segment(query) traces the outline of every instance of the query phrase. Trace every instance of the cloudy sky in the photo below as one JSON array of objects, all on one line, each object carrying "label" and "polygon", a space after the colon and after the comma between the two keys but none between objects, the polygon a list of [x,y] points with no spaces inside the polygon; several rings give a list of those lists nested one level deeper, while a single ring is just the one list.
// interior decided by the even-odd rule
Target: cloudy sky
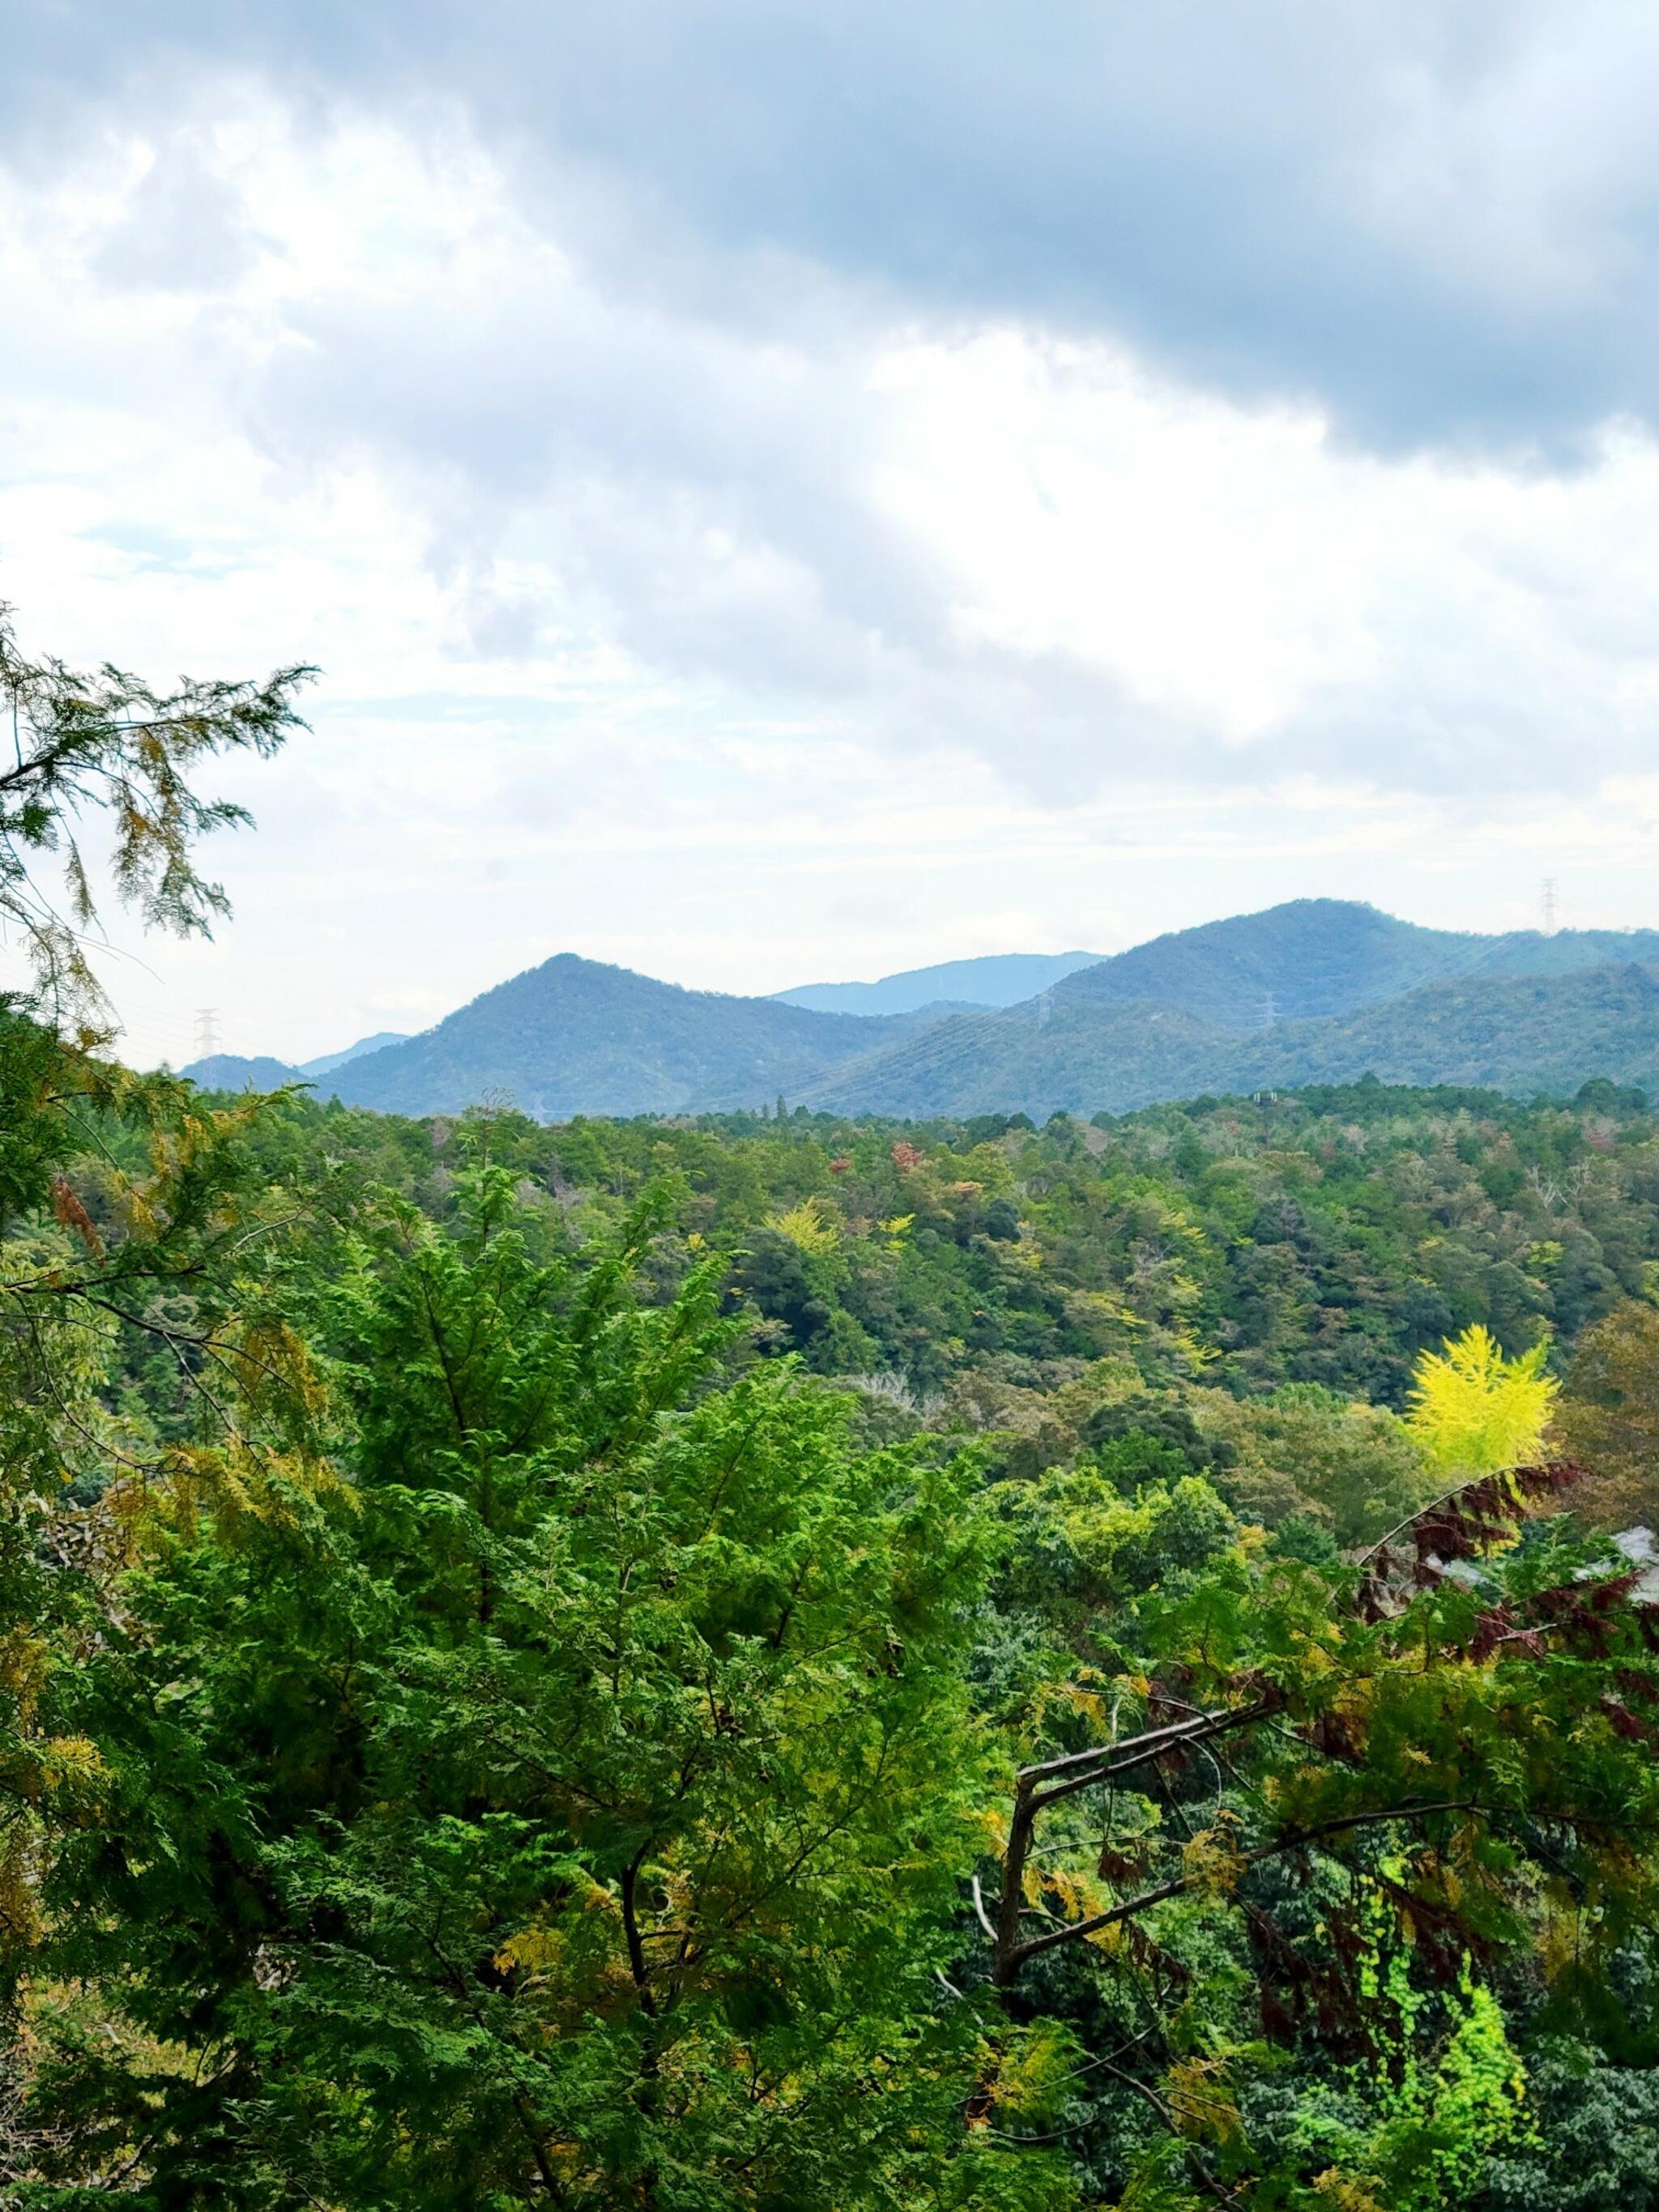
[{"label": "cloudy sky", "polygon": [[378,1027],[419,1028],[483,987],[564,948],[702,987],[766,990],[1001,948],[1111,950],[1167,928],[1310,892],[1363,896],[1419,920],[1492,929],[1535,922],[1547,874],[1572,923],[1659,922],[1659,13],[1632,0],[40,0],[11,14],[0,106],[0,578],[27,647],[171,672],[248,674],[295,658],[320,663],[308,737],[228,781],[260,822],[214,852],[237,916],[211,947],[119,941],[112,975],[137,1056],[189,1058],[195,1010],[215,1006],[228,1048],[308,1056]]}]

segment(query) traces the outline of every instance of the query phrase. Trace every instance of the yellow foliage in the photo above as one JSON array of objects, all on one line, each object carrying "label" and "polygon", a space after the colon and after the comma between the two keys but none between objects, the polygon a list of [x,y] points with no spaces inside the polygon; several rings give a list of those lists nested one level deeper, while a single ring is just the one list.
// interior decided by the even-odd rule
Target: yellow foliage
[{"label": "yellow foliage", "polygon": [[1093,1878],[1083,1873],[1060,1869],[1045,1869],[1037,1878],[1033,1895],[1044,1892],[1072,1919],[1089,1917],[1105,1908],[1108,1895]]},{"label": "yellow foliage", "polygon": [[841,1231],[840,1218],[828,1200],[817,1195],[803,1200],[798,1206],[768,1216],[767,1225],[792,1242],[800,1251],[812,1256],[826,1256],[839,1245]]},{"label": "yellow foliage", "polygon": [[39,1872],[32,1862],[32,1836],[21,1822],[12,1826],[0,1853],[0,1948],[18,1956],[37,1941],[40,1930]]},{"label": "yellow foliage", "polygon": [[257,1406],[274,1399],[286,1401],[286,1409],[314,1419],[324,1412],[327,1401],[326,1387],[308,1346],[290,1325],[272,1316],[243,1318],[226,1337],[221,1352],[245,1399]]},{"label": "yellow foliage", "polygon": [[1552,1899],[1537,1935],[1537,1948],[1546,1980],[1553,1984],[1564,1974],[1580,1966],[1585,1946],[1585,1920],[1577,1903],[1565,1893]]},{"label": "yellow foliage", "polygon": [[49,1791],[76,1784],[85,1784],[99,1778],[106,1771],[96,1744],[83,1735],[51,1738],[41,1745],[39,1754],[39,1765],[44,1785]]},{"label": "yellow foliage", "polygon": [[1036,2123],[1051,2114],[1077,2064],[1079,2047],[1070,2029],[1051,2019],[1006,2032],[998,2048],[986,2051],[985,2094],[1002,2113]]},{"label": "yellow foliage", "polygon": [[50,1664],[50,1648],[45,1640],[20,1626],[0,1636],[0,1692],[13,1703],[17,1725],[26,1729],[32,1723],[35,1709]]},{"label": "yellow foliage", "polygon": [[1074,1711],[1091,1721],[1102,1731],[1110,1726],[1110,1716],[1104,1700],[1097,1691],[1088,1687],[1085,1681],[1073,1679],[1063,1683],[1060,1693],[1060,1699]]},{"label": "yellow foliage", "polygon": [[248,1521],[271,1528],[294,1524],[296,1496],[332,1495],[349,1501],[356,1493],[327,1462],[313,1455],[274,1450],[234,1432],[222,1446],[171,1446],[163,1457],[161,1484],[125,1482],[111,1486],[104,1502],[134,1534],[155,1515],[189,1533],[203,1513],[211,1516],[223,1535],[234,1535],[238,1525]]},{"label": "yellow foliage", "polygon": [[1514,1359],[1506,1358],[1495,1339],[1478,1323],[1444,1344],[1442,1354],[1423,1353],[1417,1363],[1407,1421],[1433,1466],[1442,1474],[1472,1478],[1534,1462],[1540,1454],[1559,1383],[1544,1371],[1549,1346],[1544,1340]]},{"label": "yellow foliage", "polygon": [[1245,1865],[1226,1826],[1217,1826],[1200,1831],[1182,1848],[1182,1872],[1190,1888],[1198,1893],[1213,1896],[1230,1896],[1236,1888]]},{"label": "yellow foliage", "polygon": [[1193,2058],[1177,2062],[1165,2076],[1165,2094],[1181,2133],[1194,2137],[1206,2137],[1222,2143],[1237,2138],[1243,2132],[1242,2115],[1233,2097],[1225,2086],[1224,2061]]},{"label": "yellow foliage", "polygon": [[1337,2212],[1386,2212],[1370,2180],[1346,2177],[1334,2166],[1321,2173],[1315,2180],[1314,2186],[1322,2197],[1327,2197]]},{"label": "yellow foliage", "polygon": [[566,1947],[562,1935],[556,1929],[541,1926],[532,1926],[518,1931],[505,1941],[495,1954],[494,1964],[503,1973],[517,1972],[529,1975],[542,1975],[557,1967],[562,1960]]},{"label": "yellow foliage", "polygon": [[1010,1826],[1006,1814],[1000,1805],[983,1807],[975,1817],[975,1823],[986,1836],[991,1850],[1000,1859],[1006,1850],[1010,1838]]}]

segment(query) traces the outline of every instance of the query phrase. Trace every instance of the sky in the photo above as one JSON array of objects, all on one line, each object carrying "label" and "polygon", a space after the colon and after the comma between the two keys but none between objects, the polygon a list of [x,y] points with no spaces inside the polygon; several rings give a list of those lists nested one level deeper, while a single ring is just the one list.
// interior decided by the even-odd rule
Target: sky
[{"label": "sky", "polygon": [[258,820],[209,852],[236,910],[210,945],[146,939],[113,916],[106,971],[136,1060],[189,1060],[205,1007],[226,1049],[307,1058],[379,1029],[417,1030],[491,984],[565,949],[703,988],[765,992],[999,950],[1115,950],[1165,930],[1308,894],[1361,897],[1420,921],[1490,930],[1537,924],[1547,876],[1566,925],[1659,923],[1659,11],[1621,0],[614,0],[578,9],[534,0],[36,0],[9,21],[0,112],[0,583],[25,650],[169,675],[251,675],[300,659],[322,670],[286,752],[217,778]]}]

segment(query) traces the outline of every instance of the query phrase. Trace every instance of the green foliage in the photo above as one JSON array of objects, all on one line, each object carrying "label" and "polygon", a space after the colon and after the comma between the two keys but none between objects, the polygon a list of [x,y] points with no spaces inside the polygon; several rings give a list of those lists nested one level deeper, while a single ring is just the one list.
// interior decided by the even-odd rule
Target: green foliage
[{"label": "green foliage", "polygon": [[[358,1238],[327,1312],[339,1389],[353,1416],[352,1492],[228,1529],[207,1514],[180,1522],[124,1588],[131,1626],[83,1671],[84,1720],[123,1780],[95,1840],[66,1839],[53,1874],[54,1972],[118,1996],[121,2032],[158,2041],[136,2101],[66,2064],[51,2116],[67,2148],[44,2162],[70,2173],[119,2139],[159,2191],[221,2188],[241,2201],[475,2205],[548,2193],[566,2204],[854,2205],[923,2185],[967,2149],[956,2119],[978,2044],[975,2014],[940,2002],[958,1887],[976,1848],[988,1757],[965,1699],[968,1635],[987,1540],[958,1470],[847,1449],[843,1406],[772,1367],[721,1388],[712,1366],[724,1335],[711,1267],[694,1269],[671,1305],[641,1311],[629,1285],[661,1211],[637,1215],[618,1247],[539,1261],[514,1220],[513,1176],[485,1166],[465,1176],[453,1236],[397,1207]],[[1053,2189],[983,2169],[979,2201],[1050,2202]]]},{"label": "green foliage", "polygon": [[1419,1356],[1479,1322],[1489,1332],[1463,1431],[1491,1432],[1490,1398],[1548,1386],[1549,1342],[1592,1347],[1583,1391],[1640,1389],[1640,1290],[1659,1255],[1659,1144],[1644,1109],[1599,1095],[1571,1109],[1381,1090],[1163,1109],[1121,1124],[890,1126],[799,1116],[542,1127],[511,1111],[418,1125],[295,1097],[223,1102],[124,1074],[14,1016],[0,1027],[4,1521],[0,1546],[0,1902],[15,2041],[0,2086],[0,2179],[20,2204],[62,2212],[117,2189],[151,2206],[934,2207],[1115,2205],[1640,2212],[1653,2085],[1658,1664],[1622,1560],[1560,1520],[1548,1478],[1489,1480],[1456,1497],[1399,1406]]},{"label": "green foliage", "polygon": [[1220,1392],[1193,1392],[1190,1401],[1211,1437],[1228,1447],[1218,1484],[1240,1512],[1274,1528],[1294,1516],[1328,1529],[1339,1548],[1354,1549],[1382,1535],[1442,1488],[1434,1464],[1413,1431],[1387,1408],[1344,1399],[1317,1383],[1288,1383],[1263,1399],[1239,1400]]},{"label": "green foliage", "polygon": [[1356,1971],[1370,2023],[1372,2052],[1328,2099],[1310,2099],[1297,2117],[1293,2141],[1300,2162],[1317,2171],[1315,2191],[1347,2212],[1462,2212],[1480,2190],[1493,2153],[1521,2151],[1537,2139],[1528,2112],[1525,2069],[1510,2040],[1500,2005],[1464,1960],[1455,1984],[1432,1996],[1416,1983],[1379,1886],[1368,1893]]},{"label": "green foliage", "polygon": [[1629,1299],[1587,1329],[1576,1347],[1564,1393],[1553,1409],[1551,1436],[1558,1449],[1594,1469],[1593,1507],[1606,1525],[1620,1528],[1659,1522],[1659,1308]]},{"label": "green foliage", "polygon": [[1088,966],[999,1012],[931,1007],[865,1018],[808,1009],[847,1002],[836,987],[775,1000],[690,992],[564,954],[488,992],[428,1032],[333,1077],[346,1097],[386,1110],[457,1112],[475,1100],[505,1095],[535,1115],[697,1112],[787,1098],[848,1115],[956,1115],[1006,1128],[1207,1093],[1249,1093],[1363,1079],[1491,1086],[1528,1098],[1543,1091],[1624,1111],[1659,1081],[1659,932],[1587,932],[1492,939],[1419,928],[1350,901],[1302,900],[1160,939]]}]

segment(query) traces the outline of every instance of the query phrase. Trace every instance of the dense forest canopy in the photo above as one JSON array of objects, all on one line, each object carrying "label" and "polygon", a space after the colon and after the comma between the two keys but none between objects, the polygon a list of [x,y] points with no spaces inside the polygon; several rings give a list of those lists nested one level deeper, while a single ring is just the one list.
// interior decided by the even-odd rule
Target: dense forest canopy
[{"label": "dense forest canopy", "polygon": [[[0,1006],[0,2174],[23,2208],[559,2208],[675,2212],[1118,2207],[1121,2212],[1638,2212],[1659,2202],[1659,1595],[1649,1562],[1659,1430],[1659,1125],[1643,1095],[1592,1079],[1567,1103],[1365,1083],[1103,1116],[896,1122],[794,1111],[546,1125],[511,1111],[406,1120],[307,1097],[210,1095],[105,1055],[78,939],[37,929],[38,989]],[[0,906],[39,917],[31,856],[58,848],[70,802],[137,811],[118,884],[165,926],[205,927],[221,900],[194,872],[195,766],[229,745],[281,742],[298,676],[155,696],[121,677],[33,676],[13,655],[21,732]]]},{"label": "dense forest canopy", "polygon": [[539,1125],[510,1113],[411,1122],[290,1094],[216,1100],[125,1077],[15,1013],[7,1021],[9,1708],[8,2179],[21,2203],[70,2206],[114,2188],[159,2204],[1612,2206],[1653,2201],[1659,2071],[1652,1953],[1657,1631],[1620,1533],[1653,1512],[1659,1127],[1642,1097],[1594,1085],[1571,1105],[1365,1085],[1268,1099],[1204,1099],[1117,1121],[890,1125],[796,1114]]}]

